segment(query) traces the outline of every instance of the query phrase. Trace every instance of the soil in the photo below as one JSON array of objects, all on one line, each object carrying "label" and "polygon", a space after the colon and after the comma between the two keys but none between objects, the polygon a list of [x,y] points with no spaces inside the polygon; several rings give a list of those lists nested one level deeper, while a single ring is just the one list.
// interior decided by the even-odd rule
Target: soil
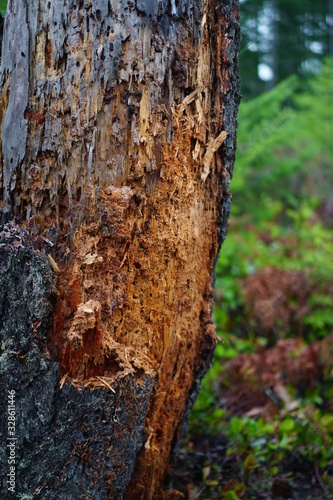
[{"label": "soil", "polygon": [[[179,491],[184,495],[184,499],[218,500],[222,499],[232,485],[244,482],[245,488],[239,498],[246,500],[277,499],[310,500],[314,499],[325,500],[332,498],[323,488],[320,483],[322,480],[318,471],[310,463],[298,456],[287,456],[284,461],[279,464],[279,473],[274,477],[268,477],[263,466],[246,476],[242,471],[242,463],[240,457],[233,455],[227,455],[227,441],[222,433],[213,436],[208,434],[202,435],[193,430],[188,433],[188,446],[182,449],[178,459],[173,468],[171,479],[172,488]],[[203,482],[203,475],[210,467],[210,472],[207,479]],[[215,480],[217,484],[210,486],[206,484]],[[328,472],[333,475],[333,470]]]}]

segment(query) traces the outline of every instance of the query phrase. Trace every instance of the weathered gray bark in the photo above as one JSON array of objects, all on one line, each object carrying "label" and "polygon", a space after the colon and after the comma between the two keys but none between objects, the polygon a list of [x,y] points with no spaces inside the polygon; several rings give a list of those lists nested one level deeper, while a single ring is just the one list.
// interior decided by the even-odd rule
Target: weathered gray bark
[{"label": "weathered gray bark", "polygon": [[[215,349],[215,332],[211,319],[213,272],[218,252],[226,232],[231,196],[228,189],[234,161],[238,96],[237,60],[239,47],[238,0],[131,1],[97,0],[9,0],[5,24],[0,98],[2,207],[0,285],[0,337],[1,411],[6,416],[7,391],[15,389],[17,409],[16,446],[16,492],[40,498],[146,499],[163,498],[167,466],[182,435],[187,416]],[[0,480],[3,484],[5,498],[12,498],[6,489],[6,419],[1,420]]]}]

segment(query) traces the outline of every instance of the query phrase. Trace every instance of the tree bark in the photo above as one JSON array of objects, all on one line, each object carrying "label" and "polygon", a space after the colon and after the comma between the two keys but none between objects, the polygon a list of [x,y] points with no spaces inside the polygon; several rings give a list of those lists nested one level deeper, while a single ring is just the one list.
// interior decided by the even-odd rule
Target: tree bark
[{"label": "tree bark", "polygon": [[[231,199],[229,185],[234,162],[239,95],[238,72],[239,32],[237,0],[126,1],[104,0],[9,0],[4,31],[0,97],[2,213],[0,252],[1,407],[5,416],[9,390],[15,390],[16,412],[16,493],[31,495],[35,498],[149,499],[166,497],[167,468],[181,438],[201,380],[211,362],[216,342],[214,326],[211,319],[213,275],[218,252],[226,233]],[[2,418],[0,472],[5,498],[11,498],[7,488],[7,420]]]}]

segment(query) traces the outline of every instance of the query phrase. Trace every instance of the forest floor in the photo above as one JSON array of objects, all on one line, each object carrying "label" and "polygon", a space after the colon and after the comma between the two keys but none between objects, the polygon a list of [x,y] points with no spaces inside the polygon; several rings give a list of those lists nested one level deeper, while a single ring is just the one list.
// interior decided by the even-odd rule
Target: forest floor
[{"label": "forest floor", "polygon": [[254,499],[286,499],[305,500],[333,498],[332,401],[319,397],[332,383],[326,379],[327,369],[333,367],[333,334],[322,340],[314,341],[307,345],[299,339],[283,339],[273,347],[248,354],[240,354],[227,362],[221,372],[221,360],[215,361],[215,375],[219,369],[218,376],[208,381],[216,396],[204,411],[194,409],[189,432],[177,463],[174,467],[173,488],[182,492],[187,500]]},{"label": "forest floor", "polygon": [[[215,500],[226,499],[262,499],[327,500],[333,496],[325,485],[318,469],[298,456],[288,455],[279,465],[279,472],[274,476],[270,475],[264,465],[259,468],[246,472],[240,456],[227,454],[228,445],[225,436],[221,433],[215,436],[199,434],[195,435],[191,431],[190,436],[189,447],[183,449],[175,466],[172,487],[183,493],[185,499],[193,500],[198,499]],[[329,472],[333,478],[333,467]]]}]

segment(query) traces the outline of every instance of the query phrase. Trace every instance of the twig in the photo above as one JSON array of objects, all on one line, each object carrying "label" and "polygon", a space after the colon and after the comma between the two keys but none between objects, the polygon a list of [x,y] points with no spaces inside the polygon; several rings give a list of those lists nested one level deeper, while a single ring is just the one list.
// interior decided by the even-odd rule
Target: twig
[{"label": "twig", "polygon": [[315,467],[315,474],[318,481],[324,492],[326,492],[326,489],[319,472],[318,466],[316,464]]}]

